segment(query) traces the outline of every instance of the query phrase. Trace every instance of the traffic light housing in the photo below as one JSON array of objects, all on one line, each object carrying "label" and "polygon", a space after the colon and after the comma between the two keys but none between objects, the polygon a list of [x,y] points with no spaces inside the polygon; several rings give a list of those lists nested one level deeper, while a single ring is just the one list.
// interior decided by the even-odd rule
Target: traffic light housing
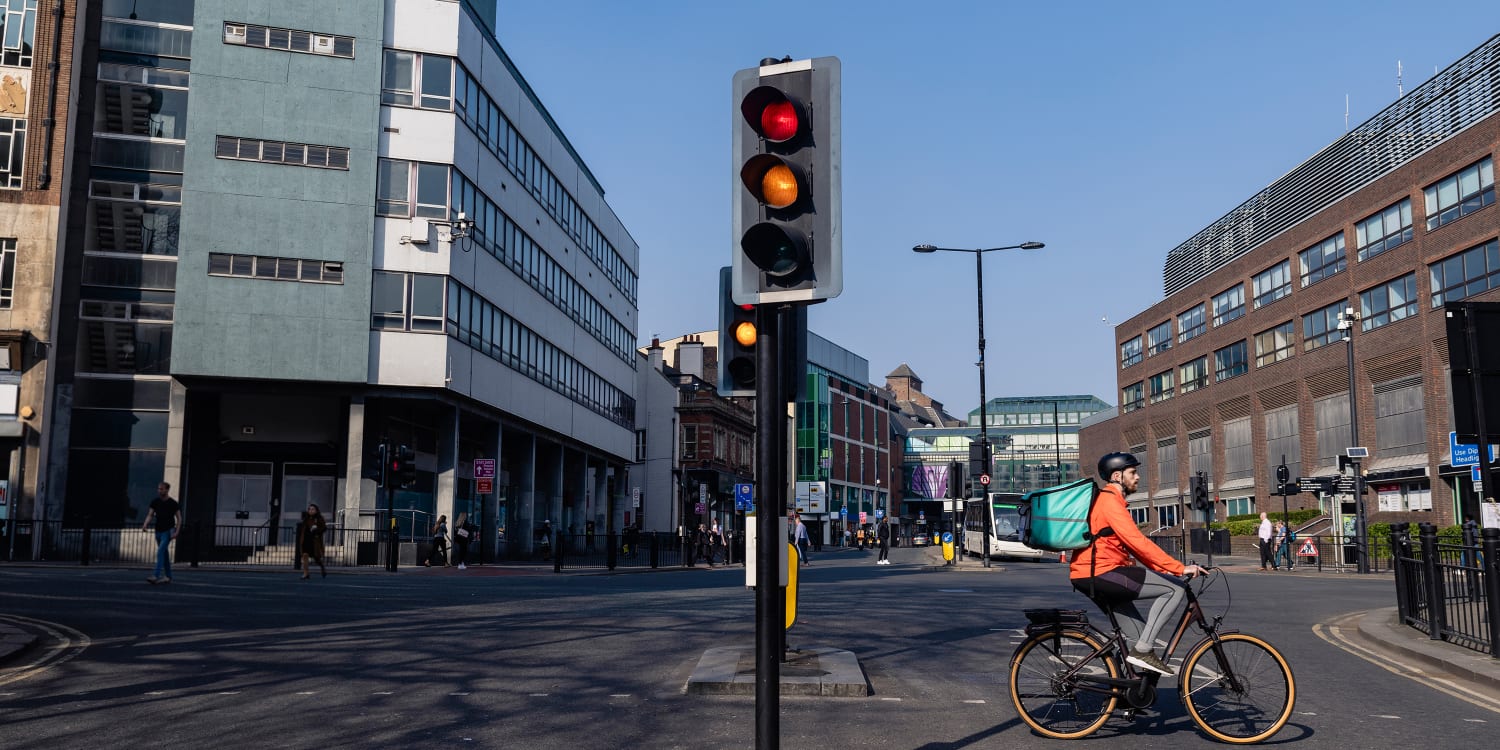
[{"label": "traffic light housing", "polygon": [[965,496],[964,481],[964,470],[963,465],[956,461],[951,463],[948,469],[948,479],[945,490],[945,499],[961,499]]},{"label": "traffic light housing", "polygon": [[720,302],[718,359],[719,391],[722,396],[754,396],[756,386],[758,329],[756,320],[757,308],[749,304],[736,304],[731,296],[731,268],[725,267],[720,270]]},{"label": "traffic light housing", "polygon": [[841,230],[840,101],[840,62],[835,56],[793,61],[764,60],[761,66],[738,71],[733,78],[733,157],[734,181],[732,299],[741,304],[820,301],[838,296],[842,290]]},{"label": "traffic light housing", "polygon": [[404,444],[395,448],[390,463],[390,470],[388,476],[388,480],[395,483],[396,487],[405,488],[413,487],[416,483],[416,460],[414,450]]},{"label": "traffic light housing", "polygon": [[1191,504],[1194,509],[1202,511],[1210,509],[1211,505],[1209,497],[1207,482],[1206,477],[1201,473],[1190,477],[1190,486]]}]

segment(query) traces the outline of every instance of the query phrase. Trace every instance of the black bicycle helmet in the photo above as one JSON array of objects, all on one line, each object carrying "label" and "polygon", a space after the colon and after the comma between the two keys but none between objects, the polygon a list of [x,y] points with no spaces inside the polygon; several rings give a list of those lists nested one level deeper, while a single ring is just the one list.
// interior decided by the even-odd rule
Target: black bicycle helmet
[{"label": "black bicycle helmet", "polygon": [[1133,454],[1125,452],[1112,452],[1102,457],[1098,463],[1098,471],[1102,479],[1106,482],[1110,481],[1110,477],[1114,472],[1123,470],[1127,468],[1139,466],[1140,462]]}]

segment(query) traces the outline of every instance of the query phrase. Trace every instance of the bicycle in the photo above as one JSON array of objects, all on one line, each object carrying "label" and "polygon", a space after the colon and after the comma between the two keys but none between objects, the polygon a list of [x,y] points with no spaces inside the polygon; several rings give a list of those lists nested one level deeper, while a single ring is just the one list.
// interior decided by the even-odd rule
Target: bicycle
[{"label": "bicycle", "polygon": [[[1156,702],[1159,674],[1127,663],[1128,645],[1112,607],[1102,607],[1114,629],[1109,635],[1090,624],[1084,610],[1027,610],[1026,638],[1010,658],[1009,686],[1014,706],[1023,721],[1042,736],[1060,739],[1084,738],[1102,727],[1122,701],[1127,707],[1127,719]],[[1229,608],[1209,619],[1198,597],[1215,579],[1223,581],[1227,592],[1227,579],[1220,568],[1212,568],[1195,592],[1191,581],[1183,583],[1188,600],[1163,658],[1169,663],[1191,625],[1196,624],[1205,634],[1189,651],[1178,670],[1179,690],[1189,716],[1200,729],[1214,739],[1231,744],[1250,744],[1266,740],[1282,728],[1290,717],[1296,697],[1296,685],[1289,663],[1271,644],[1254,635],[1219,628]]]}]

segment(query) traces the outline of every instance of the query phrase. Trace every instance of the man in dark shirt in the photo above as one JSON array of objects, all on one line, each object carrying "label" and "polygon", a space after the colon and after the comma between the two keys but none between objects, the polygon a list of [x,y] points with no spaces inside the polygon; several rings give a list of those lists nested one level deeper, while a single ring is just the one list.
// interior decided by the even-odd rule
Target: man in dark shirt
[{"label": "man in dark shirt", "polygon": [[155,573],[146,579],[149,584],[165,584],[171,582],[171,562],[169,552],[170,542],[177,537],[180,524],[180,504],[168,494],[170,487],[168,483],[162,481],[157,488],[158,496],[152,500],[148,514],[142,526],[144,532],[155,521],[154,527],[157,544],[157,555]]}]

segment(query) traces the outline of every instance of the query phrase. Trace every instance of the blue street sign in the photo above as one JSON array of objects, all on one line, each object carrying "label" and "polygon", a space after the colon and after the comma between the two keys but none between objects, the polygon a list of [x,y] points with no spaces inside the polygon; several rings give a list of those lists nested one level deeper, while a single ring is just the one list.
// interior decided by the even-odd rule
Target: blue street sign
[{"label": "blue street sign", "polygon": [[[1467,465],[1476,466],[1479,462],[1479,453],[1477,444],[1460,445],[1456,439],[1456,432],[1449,432],[1450,449],[1450,465],[1455,467]],[[1490,448],[1491,462],[1497,461],[1497,446],[1492,444]]]},{"label": "blue street sign", "polygon": [[952,532],[943,532],[941,539],[942,544],[951,544],[953,541],[953,536]]},{"label": "blue street sign", "polygon": [[753,485],[749,483],[737,483],[735,486],[735,501],[736,509],[740,511],[749,511],[753,510]]},{"label": "blue street sign", "polygon": [[841,519],[847,519],[848,515],[848,510],[847,506],[842,506],[839,511],[839,516],[840,514]]},{"label": "blue street sign", "polygon": [[878,507],[875,511],[875,518],[878,520],[884,518],[884,510]]}]

